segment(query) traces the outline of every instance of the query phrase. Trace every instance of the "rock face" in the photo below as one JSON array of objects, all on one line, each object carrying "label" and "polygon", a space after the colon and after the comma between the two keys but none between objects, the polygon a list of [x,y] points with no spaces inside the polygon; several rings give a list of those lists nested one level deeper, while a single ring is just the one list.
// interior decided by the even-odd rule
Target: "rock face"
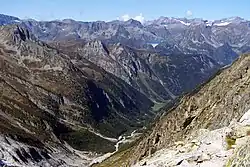
[{"label": "rock face", "polygon": [[[193,92],[184,96],[181,100],[179,105],[166,113],[159,121],[148,138],[141,143],[138,150],[141,156],[146,156],[159,149],[170,145],[174,143],[174,141],[183,139],[189,137],[191,133],[203,128],[212,130],[228,126],[233,119],[239,119],[249,108],[249,97],[247,93],[249,90],[249,76],[250,55],[242,55],[231,67],[223,70],[205,85]],[[155,142],[156,137],[160,139]]]},{"label": "rock face", "polygon": [[[146,167],[179,167],[208,167],[213,166],[217,167],[241,165],[245,166],[249,165],[249,149],[250,135],[249,137],[250,129],[249,124],[239,121],[241,122],[232,122],[229,126],[214,130],[201,129],[194,133],[191,138],[187,139],[183,142],[177,142],[171,148],[159,150],[149,157],[144,159],[140,162],[133,166],[135,167],[143,166]],[[243,118],[245,116],[249,114],[249,111],[242,117],[244,121],[249,121],[249,116],[247,120]]]},{"label": "rock face", "polygon": [[[123,133],[144,125],[143,122],[151,118],[155,115],[149,111],[153,103],[144,95],[120,79],[98,67],[84,58],[76,59],[36,39],[28,30],[21,27],[11,26],[0,27],[0,129],[1,145],[17,145],[11,149],[17,154],[11,160],[23,166],[30,166],[44,160],[50,164],[50,166],[61,161],[65,166],[80,165],[66,159],[57,157],[57,152],[63,152],[58,155],[71,156],[77,159],[90,161],[88,157],[82,158],[83,154],[77,155],[73,148],[83,151],[87,151],[99,153],[111,152],[115,150],[115,144],[119,136]],[[27,156],[31,156],[33,148],[38,151],[33,154],[39,155],[37,160],[33,158],[27,158],[22,149],[26,149]],[[46,161],[46,155],[40,156],[45,152],[49,154],[57,162],[52,162]],[[3,152],[3,160],[7,154]],[[17,148],[20,152],[15,151]],[[87,164],[82,162],[81,165]]]},{"label": "rock face", "polygon": [[29,143],[23,143],[28,139],[24,139],[22,142],[18,142],[16,138],[9,137],[0,135],[0,140],[0,165],[9,167],[12,166],[33,167],[44,166],[55,167],[53,166],[72,167],[78,166],[81,167],[86,167],[90,162],[91,161],[89,155],[86,153],[75,150],[69,148],[69,150],[64,149],[57,146],[50,146],[51,150],[47,150],[43,148],[40,148]]}]

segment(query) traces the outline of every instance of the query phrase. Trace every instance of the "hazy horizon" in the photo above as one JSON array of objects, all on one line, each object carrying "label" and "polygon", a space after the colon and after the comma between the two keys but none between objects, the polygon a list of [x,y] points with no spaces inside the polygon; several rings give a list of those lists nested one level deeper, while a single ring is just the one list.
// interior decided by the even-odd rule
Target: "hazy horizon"
[{"label": "hazy horizon", "polygon": [[55,0],[51,1],[47,0],[38,0],[34,1],[30,0],[22,1],[8,0],[4,0],[0,3],[2,8],[1,13],[7,15],[15,16],[21,19],[34,19],[40,21],[44,21],[68,19],[72,19],[80,21],[99,21],[123,20],[134,19],[142,22],[146,20],[153,20],[162,16],[169,17],[186,18],[190,19],[195,18],[200,18],[210,20],[216,20],[225,18],[238,16],[248,20],[250,19],[248,12],[248,6],[250,6],[250,1],[242,0],[239,4],[237,1],[219,0],[221,1],[211,0],[206,2],[198,0],[163,0],[153,1],[131,0],[127,0],[117,1],[113,0],[101,1],[96,0],[88,1],[74,0],[76,1],[62,0]]}]

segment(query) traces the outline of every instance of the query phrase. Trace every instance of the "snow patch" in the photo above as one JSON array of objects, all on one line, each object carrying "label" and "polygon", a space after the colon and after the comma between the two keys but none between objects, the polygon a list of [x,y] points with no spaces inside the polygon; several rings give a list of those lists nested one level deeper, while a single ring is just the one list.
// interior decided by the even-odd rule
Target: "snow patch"
[{"label": "snow patch", "polygon": [[103,90],[104,95],[105,95],[109,102],[110,103],[112,104],[112,102],[108,94]]},{"label": "snow patch", "polygon": [[178,21],[184,25],[188,26],[192,24],[191,23],[187,23],[183,21],[180,20]]},{"label": "snow patch", "polygon": [[207,38],[202,32],[201,34],[203,37],[205,41],[206,42],[216,48],[219,47],[214,43],[212,42],[208,39]]},{"label": "snow patch", "polygon": [[159,44],[151,44],[154,48]]},{"label": "snow patch", "polygon": [[155,48],[158,44],[159,46],[159,43],[157,43],[151,42],[153,43],[150,42],[148,43],[146,44],[148,44]]},{"label": "snow patch", "polygon": [[219,23],[216,23],[213,25],[218,26],[226,26],[232,23],[230,22],[223,22]]},{"label": "snow patch", "polygon": [[120,104],[122,104],[123,107],[125,108],[125,107],[124,103],[122,99],[119,100]]},{"label": "snow patch", "polygon": [[209,67],[212,68],[214,67],[214,65],[210,60],[209,62]]}]

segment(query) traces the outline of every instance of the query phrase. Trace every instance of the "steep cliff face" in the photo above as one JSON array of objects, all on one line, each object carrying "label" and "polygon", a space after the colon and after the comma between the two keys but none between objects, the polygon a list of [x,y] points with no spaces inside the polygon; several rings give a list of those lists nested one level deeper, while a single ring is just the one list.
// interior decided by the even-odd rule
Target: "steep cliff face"
[{"label": "steep cliff face", "polygon": [[[26,148],[32,146],[37,149],[45,150],[52,154],[54,153],[53,148],[63,149],[65,154],[68,150],[64,142],[67,142],[73,148],[83,151],[88,151],[100,153],[111,152],[115,150],[115,143],[120,135],[131,130],[144,125],[142,122],[151,118],[155,115],[149,111],[152,103],[147,97],[136,90],[120,79],[98,67],[85,59],[75,60],[68,55],[61,52],[38,40],[24,28],[13,26],[0,27],[0,123],[0,132],[3,139],[8,137],[17,142],[26,144]],[[23,154],[16,158],[24,165],[26,163],[21,157]]]}]

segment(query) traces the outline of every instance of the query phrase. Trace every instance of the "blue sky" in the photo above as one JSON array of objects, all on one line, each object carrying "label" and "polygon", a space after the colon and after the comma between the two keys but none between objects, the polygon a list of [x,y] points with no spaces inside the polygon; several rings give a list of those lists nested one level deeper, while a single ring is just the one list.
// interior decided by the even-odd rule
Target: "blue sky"
[{"label": "blue sky", "polygon": [[39,20],[49,20],[69,18],[85,21],[103,20],[107,21],[114,20],[118,18],[122,19],[135,18],[139,20],[149,20],[157,18],[161,16],[177,17],[202,18],[211,20],[234,16],[239,16],[250,20],[250,0],[1,0],[0,13],[16,16],[20,18],[31,18]]}]

